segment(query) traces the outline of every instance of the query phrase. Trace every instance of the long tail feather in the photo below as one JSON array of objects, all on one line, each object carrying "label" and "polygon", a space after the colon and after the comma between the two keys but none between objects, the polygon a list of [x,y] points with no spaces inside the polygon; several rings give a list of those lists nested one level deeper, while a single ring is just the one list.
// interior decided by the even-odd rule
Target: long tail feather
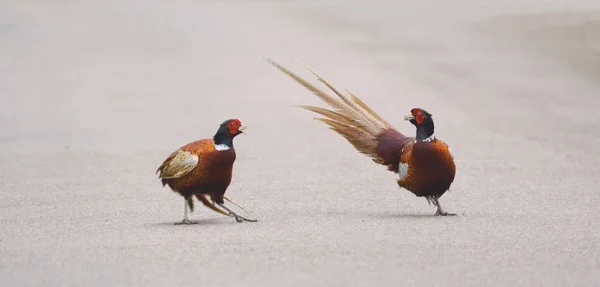
[{"label": "long tail feather", "polygon": [[314,118],[330,126],[330,128],[338,133],[348,140],[359,152],[373,157],[375,151],[377,147],[377,143],[373,136],[363,131],[351,126],[345,125],[341,123],[328,119],[322,118]]},{"label": "long tail feather", "polygon": [[372,134],[377,134],[381,128],[374,124],[358,110],[349,105],[345,102],[326,93],[308,82],[279,64],[267,58],[267,62],[274,66],[283,72],[303,86],[339,112],[341,112],[352,118],[356,121],[356,125],[358,125]]},{"label": "long tail feather", "polygon": [[227,212],[217,207],[214,203],[209,200],[205,194],[197,194],[196,196],[205,206],[218,213],[222,214],[226,216],[230,216],[231,215]]},{"label": "long tail feather", "polygon": [[389,171],[398,172],[398,164],[402,150],[409,139],[397,130],[354,94],[346,90],[347,95],[343,94],[328,81],[308,66],[302,63],[317,79],[331,90],[336,95],[330,95],[316,87],[292,72],[271,60],[267,59],[268,63],[274,66],[303,86],[333,108],[332,110],[310,106],[297,106],[324,116],[326,118],[314,118],[326,124],[329,128],[341,135],[361,153],[371,157],[374,162],[388,167]]},{"label": "long tail feather", "polygon": [[[349,96],[343,94],[328,81],[307,65],[302,63],[317,79],[331,90],[335,95],[328,94],[272,60],[266,59],[268,63],[274,66],[306,88],[334,109],[332,110],[311,106],[296,106],[316,113],[324,116],[327,118],[314,118],[326,124],[349,141],[358,151],[370,157],[377,163],[389,165],[391,161],[382,157],[382,155],[378,150],[380,146],[380,139],[382,134],[389,133],[402,137],[404,136],[395,130],[389,123],[376,113],[355,95],[347,91]],[[393,144],[389,147],[392,153],[398,154],[397,146]]]},{"label": "long tail feather", "polygon": [[354,125],[356,121],[350,118],[345,115],[332,111],[322,108],[311,106],[295,106],[301,108],[320,114],[338,122],[343,123],[349,125]]},{"label": "long tail feather", "polygon": [[389,128],[393,128],[391,124],[384,119],[378,114],[369,107],[361,100],[355,95],[349,91],[347,90],[345,91],[351,96],[352,100],[360,106],[365,110],[377,120],[386,128],[391,129]]},{"label": "long tail feather", "polygon": [[[372,110],[357,97],[349,92],[354,101],[352,101],[347,97],[341,93],[331,84],[325,79],[315,71],[307,65],[305,63],[301,62],[307,69],[317,77],[319,81],[326,85],[328,87],[341,99],[348,105],[358,111],[359,113],[373,124],[379,126],[379,127],[388,125],[378,121],[379,120],[373,116],[380,118],[377,114],[374,114]],[[355,105],[358,104],[359,106]]]},{"label": "long tail feather", "polygon": [[343,105],[337,100],[331,97],[321,90],[287,69],[273,61],[269,59],[266,61],[274,66],[302,85],[325,102],[330,105],[334,108],[339,109],[343,109]]}]

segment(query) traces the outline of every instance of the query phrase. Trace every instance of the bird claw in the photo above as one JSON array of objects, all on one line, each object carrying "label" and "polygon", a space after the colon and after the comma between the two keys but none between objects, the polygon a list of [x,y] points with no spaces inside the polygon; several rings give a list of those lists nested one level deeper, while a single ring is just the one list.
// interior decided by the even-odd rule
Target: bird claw
[{"label": "bird claw", "polygon": [[222,208],[229,212],[229,216],[231,216],[235,217],[236,221],[239,223],[244,222],[242,221],[253,222],[257,222],[257,220],[249,219],[239,215],[232,210],[228,208],[222,204],[219,204]]},{"label": "bird claw", "polygon": [[186,218],[187,219],[183,219],[181,222],[177,222],[173,224],[175,225],[187,225],[196,224],[196,222],[193,222]]},{"label": "bird claw", "polygon": [[257,222],[257,220],[253,219],[249,219],[234,213],[230,213],[230,216],[233,216],[239,224],[240,223],[244,221],[251,222]]},{"label": "bird claw", "polygon": [[243,220],[240,216],[234,215],[233,215],[238,223],[244,222],[243,221]]},{"label": "bird claw", "polygon": [[258,222],[258,220],[254,219],[243,218],[244,221],[251,222]]},{"label": "bird claw", "polygon": [[453,213],[449,213],[444,211],[439,211],[439,210],[433,215],[436,216],[455,216],[457,215]]}]

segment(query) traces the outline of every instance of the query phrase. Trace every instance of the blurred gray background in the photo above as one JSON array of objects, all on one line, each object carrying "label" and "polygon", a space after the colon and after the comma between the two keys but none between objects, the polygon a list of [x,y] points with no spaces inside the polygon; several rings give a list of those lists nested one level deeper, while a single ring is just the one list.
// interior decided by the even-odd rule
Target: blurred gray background
[{"label": "blurred gray background", "polygon": [[[429,1],[140,1],[0,1],[0,286],[598,286],[600,282],[599,164],[600,50],[600,2],[591,0]],[[290,106],[303,104],[324,105],[310,93],[263,60],[267,56],[314,82],[319,83],[290,55],[309,64],[339,88],[351,90],[401,131],[412,135],[415,129],[402,118],[413,107],[425,108],[434,115],[437,136],[450,144],[458,166],[454,186],[440,199],[444,207],[459,217],[433,217],[434,210],[425,200],[397,187],[396,176],[355,151],[344,139],[316,121],[311,113]],[[183,198],[160,185],[154,171],[173,150],[191,141],[212,136],[221,122],[234,116],[249,126],[248,134],[236,138],[237,161],[228,195],[249,210],[260,222],[240,224],[200,206],[189,218],[200,222],[194,226],[173,226],[182,216]]]}]

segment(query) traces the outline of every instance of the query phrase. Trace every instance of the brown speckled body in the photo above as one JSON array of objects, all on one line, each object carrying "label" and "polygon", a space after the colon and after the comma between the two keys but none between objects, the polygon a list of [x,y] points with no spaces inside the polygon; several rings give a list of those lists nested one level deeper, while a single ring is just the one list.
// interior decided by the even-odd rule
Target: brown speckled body
[{"label": "brown speckled body", "polygon": [[447,191],[454,180],[456,169],[454,161],[448,147],[443,141],[436,139],[430,142],[419,142],[415,143],[413,139],[406,144],[401,152],[401,156],[400,163],[408,163],[408,171],[405,178],[398,180],[398,185],[410,191],[420,197],[428,197],[439,198]]},{"label": "brown speckled body", "polygon": [[393,129],[384,131],[377,137],[378,145],[376,150],[378,155],[382,160],[382,164],[386,165],[391,172],[399,173],[399,164],[408,164],[408,171],[405,178],[398,180],[398,185],[410,191],[420,197],[430,197],[439,198],[447,191],[454,180],[456,169],[454,161],[446,143],[438,139],[428,142],[421,142],[415,143],[415,138],[405,136]]},{"label": "brown speckled body", "polygon": [[[231,182],[232,176],[233,164],[236,158],[235,150],[232,146],[229,150],[220,151],[215,148],[213,139],[205,139],[192,142],[178,149],[191,152],[192,154],[197,155],[199,159],[198,164],[191,172],[179,178],[162,179],[163,185],[168,184],[172,190],[176,191],[184,197],[189,199],[192,195],[199,194],[208,194],[216,203],[223,204],[223,196],[228,187]],[[165,163],[171,160],[177,151],[165,159]]]}]

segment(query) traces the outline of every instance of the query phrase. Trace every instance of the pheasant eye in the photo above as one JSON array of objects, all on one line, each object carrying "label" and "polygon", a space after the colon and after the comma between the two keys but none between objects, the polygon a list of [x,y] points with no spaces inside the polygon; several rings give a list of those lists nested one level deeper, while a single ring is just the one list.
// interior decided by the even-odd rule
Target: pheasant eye
[{"label": "pheasant eye", "polygon": [[227,125],[230,133],[232,134],[236,134],[238,130],[238,123],[235,121],[230,121]]},{"label": "pheasant eye", "polygon": [[423,123],[423,122],[425,118],[425,114],[421,110],[417,110],[415,114],[416,114],[415,117],[416,122],[419,124]]}]

